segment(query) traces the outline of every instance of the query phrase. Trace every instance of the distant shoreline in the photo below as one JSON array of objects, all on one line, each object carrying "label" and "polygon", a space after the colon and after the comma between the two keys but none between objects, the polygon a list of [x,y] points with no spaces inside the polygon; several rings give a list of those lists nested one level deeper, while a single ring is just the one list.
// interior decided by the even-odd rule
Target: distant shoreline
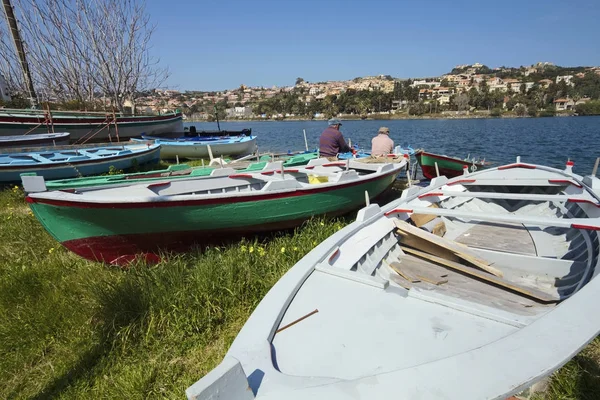
[{"label": "distant shoreline", "polygon": [[[360,120],[372,121],[376,120],[380,121],[393,120],[435,120],[474,119],[510,119],[533,118],[572,117],[577,115],[571,114],[558,113],[553,116],[519,116],[512,114],[498,116],[494,116],[483,114],[435,114],[416,116],[411,116],[404,114],[398,115],[390,114],[392,115],[383,114],[367,117],[365,119],[353,116],[343,116],[337,117],[343,121],[362,121]],[[255,118],[225,119],[219,121],[221,122],[264,122],[309,121],[326,121],[326,118],[289,117],[284,118]],[[196,119],[186,119],[184,122],[192,123],[190,122],[201,123],[208,122],[212,123],[217,121],[212,121]]]}]

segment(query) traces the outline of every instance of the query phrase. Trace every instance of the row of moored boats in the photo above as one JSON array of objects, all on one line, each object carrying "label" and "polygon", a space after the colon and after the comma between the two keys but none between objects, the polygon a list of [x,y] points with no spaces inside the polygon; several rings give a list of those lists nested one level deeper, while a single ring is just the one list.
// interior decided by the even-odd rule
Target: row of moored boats
[{"label": "row of moored boats", "polygon": [[[408,185],[399,198],[383,206],[374,203],[408,166],[409,150],[370,162],[350,157],[332,162],[313,152],[263,157],[254,155],[227,162],[218,146],[228,139],[234,145],[253,135],[229,138],[166,139],[147,137],[123,146],[78,148],[74,154],[62,149],[22,158],[11,153],[17,176],[22,181],[30,208],[44,227],[64,247],[85,258],[119,266],[137,260],[160,263],[174,251],[256,233],[294,227],[316,215],[341,215],[358,209],[356,220],[318,245],[287,272],[257,306],[220,364],[185,391],[189,399],[333,399],[398,397],[432,399],[504,399],[519,392],[558,369],[600,332],[600,318],[593,308],[600,284],[596,277],[600,269],[600,183],[594,170],[590,176],[577,175],[570,160],[564,170],[522,162],[493,167],[484,161],[465,160],[418,151],[413,152],[430,182],[425,186]],[[107,156],[108,150],[125,157],[143,153],[158,160],[166,145],[199,147],[202,141],[212,165],[193,167],[181,163],[149,172],[52,180],[42,169],[21,175],[19,168],[52,160],[76,167],[80,175],[87,174],[86,165]],[[195,158],[177,151],[176,158]]]}]

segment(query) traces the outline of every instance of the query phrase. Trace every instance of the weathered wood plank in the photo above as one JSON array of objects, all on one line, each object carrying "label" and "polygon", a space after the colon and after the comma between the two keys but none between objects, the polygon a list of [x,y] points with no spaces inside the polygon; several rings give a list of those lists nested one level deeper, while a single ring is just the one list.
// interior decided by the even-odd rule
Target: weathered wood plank
[{"label": "weathered wood plank", "polygon": [[521,224],[495,223],[483,222],[477,224],[458,237],[455,241],[468,246],[478,248],[526,255],[537,256],[535,244],[527,229]]},{"label": "weathered wood plank", "polygon": [[453,261],[458,262],[457,257],[464,260],[489,273],[496,276],[502,277],[503,275],[501,271],[491,266],[490,262],[479,257],[465,246],[449,240],[437,236],[415,227],[403,221],[395,220],[395,224],[401,231],[401,242],[405,244]]},{"label": "weathered wood plank", "polygon": [[414,249],[402,246],[402,250],[406,252],[434,262],[443,266],[463,273],[482,280],[491,284],[496,285],[539,301],[547,303],[560,301],[560,297],[531,288],[527,288],[494,276],[483,273],[473,268],[439,257]]}]

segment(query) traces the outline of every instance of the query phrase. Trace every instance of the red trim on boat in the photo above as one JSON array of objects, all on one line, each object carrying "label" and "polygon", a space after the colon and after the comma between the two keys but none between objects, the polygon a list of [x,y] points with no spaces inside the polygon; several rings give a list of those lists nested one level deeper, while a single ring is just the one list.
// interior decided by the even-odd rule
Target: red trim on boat
[{"label": "red trim on boat", "polygon": [[391,210],[385,213],[384,215],[387,216],[394,214],[405,213],[411,213],[414,211],[411,209],[393,209],[395,210]]},{"label": "red trim on boat", "polygon": [[149,189],[151,188],[164,186],[169,185],[172,183],[168,181],[165,182],[159,182],[148,184],[147,187]]},{"label": "red trim on boat", "polygon": [[253,175],[249,174],[233,174],[228,176],[230,178],[253,178]]},{"label": "red trim on boat", "polygon": [[[283,172],[296,173],[300,172],[297,170],[299,169],[284,169]],[[281,170],[277,171],[280,173],[281,173]]]},{"label": "red trim on boat", "polygon": [[76,190],[74,188],[71,188],[67,189],[63,189],[59,190],[62,192],[69,193],[75,193]]},{"label": "red trim on boat", "polygon": [[455,181],[449,182],[445,185],[450,186],[457,184],[468,183],[473,183],[477,181],[474,179],[461,179]]},{"label": "red trim on boat", "polygon": [[[91,208],[118,208],[122,209],[135,208],[154,208],[163,207],[194,206],[214,204],[225,204],[278,199],[292,197],[312,195],[317,193],[330,192],[351,187],[357,186],[377,180],[382,180],[387,178],[392,175],[398,175],[401,171],[397,169],[382,175],[376,175],[360,180],[353,181],[334,186],[320,186],[309,187],[305,189],[279,193],[221,197],[213,198],[181,200],[121,203],[99,203],[82,201],[49,199],[30,197],[36,195],[33,194],[27,197],[28,202],[52,205],[62,207]],[[238,177],[252,178],[252,175],[246,174],[237,174]],[[229,177],[236,176],[231,174]]]},{"label": "red trim on boat", "polygon": [[261,172],[262,175],[273,175],[275,171],[272,170],[270,171]]},{"label": "red trim on boat", "polygon": [[590,200],[586,199],[571,198],[567,200],[567,202],[574,203],[581,203],[590,204],[596,207],[600,208],[600,204],[594,202]]},{"label": "red trim on boat", "polygon": [[340,249],[338,247],[333,254],[329,257],[328,261],[331,263],[334,258],[340,253]]},{"label": "red trim on boat", "polygon": [[314,166],[306,166],[305,169],[314,169]]},{"label": "red trim on boat", "polygon": [[435,192],[429,192],[431,193],[426,193],[418,196],[419,200],[420,199],[428,197],[438,197],[443,196],[443,193]]},{"label": "red trim on boat", "polygon": [[575,186],[579,188],[582,188],[582,185],[578,184],[578,183],[571,180],[565,179],[550,179],[549,178],[548,183],[565,184],[569,184]]},{"label": "red trim on boat", "polygon": [[323,167],[338,166],[344,166],[347,164],[344,162],[334,162],[330,163],[327,163],[322,165]]},{"label": "red trim on boat", "polygon": [[576,229],[591,230],[600,231],[600,227],[596,226],[585,225],[581,224],[571,224],[571,228]]},{"label": "red trim on boat", "polygon": [[574,166],[574,162],[572,161],[568,161],[566,164],[566,166]]},{"label": "red trim on boat", "polygon": [[536,167],[535,165],[520,163],[513,163],[515,164],[510,164],[498,167],[498,170],[504,170],[516,168],[532,169],[536,169]]}]

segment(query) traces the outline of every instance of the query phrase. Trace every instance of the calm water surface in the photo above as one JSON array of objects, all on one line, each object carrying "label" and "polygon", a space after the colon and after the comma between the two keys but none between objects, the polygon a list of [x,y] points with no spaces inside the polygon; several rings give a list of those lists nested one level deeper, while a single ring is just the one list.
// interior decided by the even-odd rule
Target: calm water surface
[{"label": "calm water surface", "polygon": [[[469,155],[504,164],[514,162],[516,156],[520,155],[522,161],[562,168],[569,157],[575,164],[575,172],[581,174],[589,174],[592,170],[595,159],[600,156],[600,117],[556,117],[544,118],[426,120],[354,121],[343,121],[342,132],[346,139],[351,139],[353,144],[359,144],[360,148],[370,149],[370,141],[380,126],[390,127],[390,135],[396,144],[408,144],[415,148],[422,148],[431,152],[461,157]],[[221,122],[221,129],[237,129],[250,128],[258,138],[259,151],[269,151],[284,152],[304,149],[303,129],[306,132],[309,148],[318,148],[318,138],[327,125],[326,121],[259,121],[257,122]],[[212,130],[217,129],[217,123],[186,123],[185,126],[194,125],[199,129]]]}]

